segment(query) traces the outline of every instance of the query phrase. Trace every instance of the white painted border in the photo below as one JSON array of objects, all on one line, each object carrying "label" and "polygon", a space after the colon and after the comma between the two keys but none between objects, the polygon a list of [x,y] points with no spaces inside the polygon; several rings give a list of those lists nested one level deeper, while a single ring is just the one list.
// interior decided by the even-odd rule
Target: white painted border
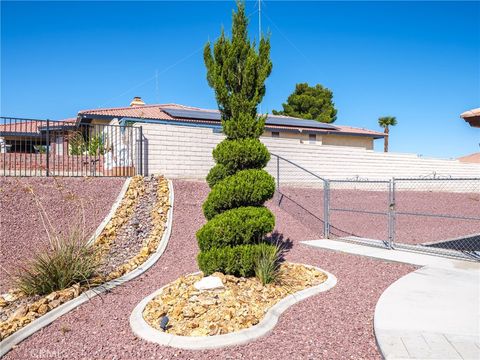
[{"label": "white painted border", "polygon": [[109,212],[97,228],[94,233],[88,241],[87,246],[93,244],[96,238],[101,234],[105,227],[112,218],[120,205],[128,189],[132,179],[131,177],[126,179],[116,199]]},{"label": "white painted border", "polygon": [[297,292],[286,297],[269,309],[262,320],[256,325],[249,328],[228,334],[211,336],[181,336],[165,333],[150,326],[143,317],[143,312],[146,306],[155,296],[159,295],[168,284],[153,293],[141,301],[134,309],[130,317],[130,325],[135,335],[145,340],[162,345],[177,348],[192,350],[197,350],[212,349],[244,344],[257,339],[266,335],[274,328],[281,314],[292,305],[311,296],[324,292],[332,288],[336,285],[337,281],[336,277],[332,274],[319,268],[302,264],[303,266],[311,267],[323,272],[327,275],[327,280],[321,284]]},{"label": "white painted border", "polygon": [[103,293],[137,277],[142,274],[157,262],[166,249],[171,233],[173,216],[174,196],[173,184],[170,179],[168,182],[170,207],[167,213],[167,218],[166,227],[157,249],[144,263],[132,271],[116,279],[89,290],[83,293],[79,296],[63,304],[42,316],[3,340],[0,344],[0,358],[12,349],[16,345],[39,330],[48,325],[61,316],[67,313],[96,296]]}]

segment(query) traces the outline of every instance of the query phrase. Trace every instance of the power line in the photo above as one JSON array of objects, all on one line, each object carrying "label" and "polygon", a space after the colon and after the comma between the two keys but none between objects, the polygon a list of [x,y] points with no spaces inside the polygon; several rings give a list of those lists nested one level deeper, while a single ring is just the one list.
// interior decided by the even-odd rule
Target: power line
[{"label": "power line", "polygon": [[143,81],[123,92],[119,95],[112,98],[108,100],[101,105],[99,105],[100,108],[103,107],[113,101],[127,94],[131,91],[140,87],[146,84],[155,79],[158,79],[158,76],[163,74],[167,72],[171,69],[203,50],[203,45],[202,47],[196,50],[163,69],[162,71],[158,72],[158,70],[156,70],[155,75]]},{"label": "power line", "polygon": [[283,38],[301,55],[310,63],[310,65],[314,66],[314,64],[290,39],[285,35],[271,18],[266,14],[264,14],[265,16],[269,21],[278,31]]},{"label": "power line", "polygon": [[[161,75],[165,73],[174,67],[185,61],[194,55],[202,51],[204,47],[203,46],[163,69],[162,71],[158,72],[158,68],[155,72],[155,75],[144,80],[118,95],[108,100],[99,106],[100,108],[105,106],[115,100],[122,97],[127,94],[133,90],[138,88],[154,80],[155,82],[156,95],[159,96],[158,79],[159,75]],[[256,9],[246,16],[249,18],[256,13],[261,9],[260,2],[259,0],[259,9]],[[260,30],[259,32],[260,36],[261,34]],[[159,99],[157,98],[157,102]]]}]

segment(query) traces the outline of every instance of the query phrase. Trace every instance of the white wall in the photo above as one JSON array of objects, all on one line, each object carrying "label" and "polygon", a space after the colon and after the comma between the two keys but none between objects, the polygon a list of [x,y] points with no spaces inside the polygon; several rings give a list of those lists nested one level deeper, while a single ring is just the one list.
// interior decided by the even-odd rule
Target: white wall
[{"label": "white wall", "polygon": [[[300,143],[296,140],[289,139],[262,137],[261,139],[267,146],[272,153],[279,155],[310,170],[321,176],[331,179],[341,179],[357,177],[372,179],[388,179],[392,177],[407,177],[426,176],[434,172],[441,176],[466,177],[480,177],[480,164],[470,164],[462,163],[456,160],[450,160],[418,157],[414,154],[382,153],[359,148]],[[160,173],[172,178],[181,178],[204,179],[210,169],[214,164],[211,154],[214,147],[225,137],[221,134],[213,132],[210,128],[142,123],[136,126],[143,126],[143,133],[148,142],[148,173]],[[292,167],[286,166],[280,169],[286,173],[297,171]],[[276,165],[272,163],[267,168],[274,174]]]}]

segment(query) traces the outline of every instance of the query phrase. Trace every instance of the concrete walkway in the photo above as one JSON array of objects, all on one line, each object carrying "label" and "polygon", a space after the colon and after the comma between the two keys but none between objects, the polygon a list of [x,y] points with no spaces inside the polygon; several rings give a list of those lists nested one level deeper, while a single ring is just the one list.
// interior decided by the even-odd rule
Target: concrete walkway
[{"label": "concrete walkway", "polygon": [[376,306],[374,321],[374,329],[378,345],[384,357],[390,359],[480,359],[480,264],[471,262],[449,259],[403,251],[382,249],[360,245],[329,240],[304,241],[305,245],[377,258],[392,261],[397,261],[424,266],[418,270],[404,276],[391,285],[381,296]]}]

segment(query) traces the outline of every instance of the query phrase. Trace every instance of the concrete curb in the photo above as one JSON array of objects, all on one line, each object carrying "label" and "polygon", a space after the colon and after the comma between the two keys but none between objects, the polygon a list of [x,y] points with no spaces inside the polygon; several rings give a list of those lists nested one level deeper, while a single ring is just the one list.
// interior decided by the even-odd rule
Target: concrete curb
[{"label": "concrete curb", "polygon": [[105,227],[112,218],[120,205],[126,193],[131,182],[132,178],[131,177],[126,179],[118,195],[109,212],[97,228],[94,233],[88,241],[87,244],[89,245],[93,244],[96,238],[101,234]]},{"label": "concrete curb", "polygon": [[89,290],[77,297],[63,304],[42,316],[0,342],[0,358],[7,353],[16,345],[39,330],[48,325],[61,316],[67,313],[96,296],[114,288],[135,278],[141,275],[156,263],[166,249],[171,233],[173,217],[174,195],[173,184],[170,179],[168,182],[170,207],[167,213],[167,218],[166,227],[161,240],[157,249],[144,263],[132,271],[116,279]]},{"label": "concrete curb", "polygon": [[[228,334],[202,337],[179,336],[162,332],[150,326],[143,318],[143,311],[147,304],[165,288],[168,284],[153,293],[141,301],[134,309],[130,317],[130,325],[135,335],[145,340],[162,345],[177,348],[192,350],[200,350],[222,348],[230,346],[244,344],[260,338],[268,334],[275,326],[281,314],[292,305],[311,296],[324,292],[336,286],[337,280],[335,276],[319,268],[313,267],[323,272],[328,276],[327,280],[320,285],[299,291],[286,297],[269,309],[260,323],[252,327]],[[304,265],[310,267],[314,266]]]}]

